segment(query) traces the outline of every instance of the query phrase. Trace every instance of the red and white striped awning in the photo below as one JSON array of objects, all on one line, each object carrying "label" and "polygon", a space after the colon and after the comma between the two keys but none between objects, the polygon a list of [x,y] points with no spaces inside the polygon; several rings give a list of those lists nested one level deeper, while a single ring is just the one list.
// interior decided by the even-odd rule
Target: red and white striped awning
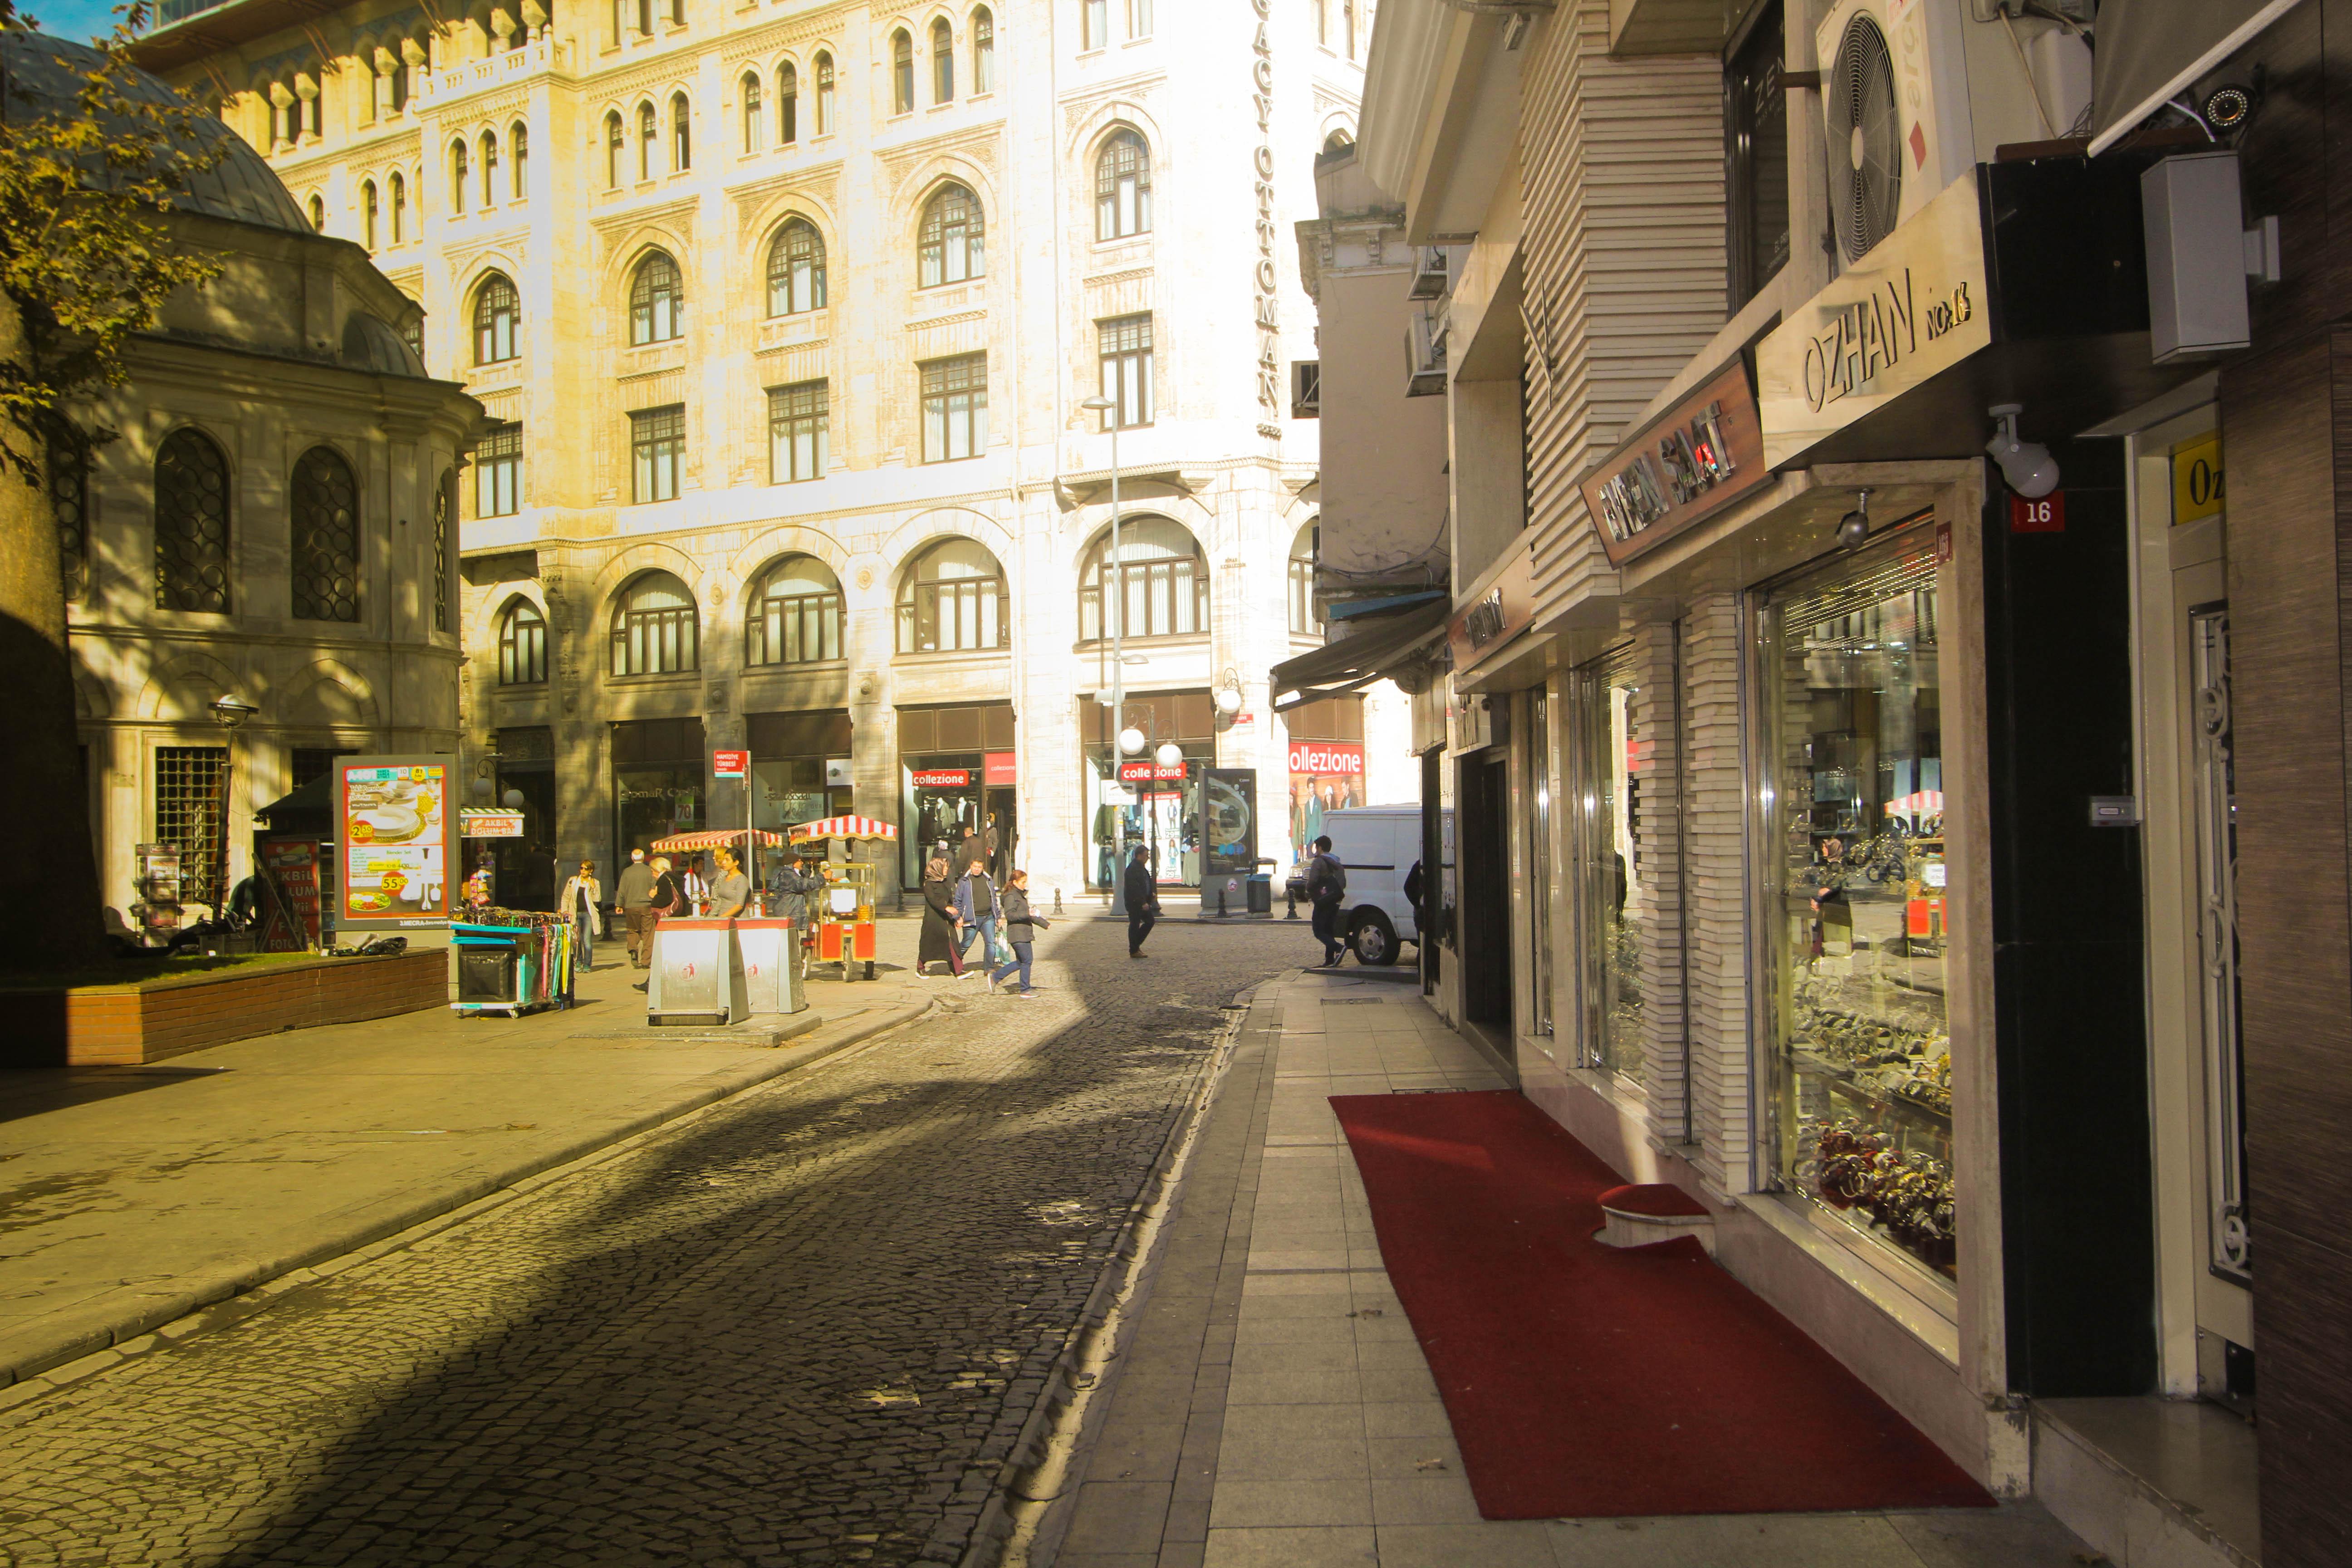
[{"label": "red and white striped awning", "polygon": [[1884,810],[1888,815],[1931,816],[1943,814],[1945,807],[1943,793],[1936,790],[1924,790],[1886,802]]},{"label": "red and white striped awning", "polygon": [[[676,835],[653,841],[652,848],[656,852],[685,852],[707,850],[723,847],[739,847],[743,844],[748,830],[708,830]],[[761,831],[755,836],[761,844],[772,847],[781,845],[783,841],[781,836],[770,831]]]},{"label": "red and white striped awning", "polygon": [[892,825],[875,819],[854,816],[839,816],[797,825],[790,829],[791,840],[795,843],[829,838],[896,839],[896,828]]}]

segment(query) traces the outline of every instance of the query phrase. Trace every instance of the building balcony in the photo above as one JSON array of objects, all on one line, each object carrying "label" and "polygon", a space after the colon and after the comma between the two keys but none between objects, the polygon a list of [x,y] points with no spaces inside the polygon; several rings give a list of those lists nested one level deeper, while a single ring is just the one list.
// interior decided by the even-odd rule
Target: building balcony
[{"label": "building balcony", "polygon": [[555,62],[555,44],[543,36],[522,47],[464,62],[424,74],[421,84],[409,107],[413,110],[448,109],[472,95],[496,88],[511,86],[551,71]]}]

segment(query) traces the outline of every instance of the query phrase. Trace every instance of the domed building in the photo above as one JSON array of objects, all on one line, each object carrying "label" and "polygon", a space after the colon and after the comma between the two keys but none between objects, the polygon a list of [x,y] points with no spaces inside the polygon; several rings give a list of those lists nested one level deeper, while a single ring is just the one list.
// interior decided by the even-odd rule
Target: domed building
[{"label": "domed building", "polygon": [[[214,255],[223,270],[207,287],[182,290],[128,350],[131,381],[75,410],[83,422],[116,432],[84,462],[53,460],[51,480],[64,557],[86,787],[106,902],[127,910],[138,901],[139,846],[166,844],[182,851],[184,900],[209,904],[247,872],[255,810],[326,772],[337,753],[457,752],[461,656],[456,600],[457,471],[474,441],[481,406],[457,384],[428,378],[415,349],[423,314],[352,241],[321,236],[263,158],[223,126],[224,157],[190,184],[167,221],[179,241]],[[3,34],[11,117],[75,111],[79,78],[99,60],[91,50],[35,34]],[[232,734],[215,721],[214,704],[229,696],[255,710]],[[138,87],[161,98],[171,89],[145,76]]]}]

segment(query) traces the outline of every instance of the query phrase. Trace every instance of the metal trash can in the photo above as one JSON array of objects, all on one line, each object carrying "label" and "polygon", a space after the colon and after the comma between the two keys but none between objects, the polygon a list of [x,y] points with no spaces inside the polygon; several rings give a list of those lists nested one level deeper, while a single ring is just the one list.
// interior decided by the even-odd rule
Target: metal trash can
[{"label": "metal trash can", "polygon": [[1269,874],[1258,873],[1248,876],[1246,879],[1246,912],[1251,915],[1271,915],[1271,878]]},{"label": "metal trash can", "polygon": [[781,918],[740,918],[733,922],[745,980],[749,1011],[751,1015],[790,1014],[805,1009],[806,1004],[795,960],[801,934],[792,920]]},{"label": "metal trash can", "polygon": [[738,1023],[751,1015],[742,956],[729,919],[680,918],[661,920],[655,925],[653,952],[647,988],[647,1013],[649,1026]]}]

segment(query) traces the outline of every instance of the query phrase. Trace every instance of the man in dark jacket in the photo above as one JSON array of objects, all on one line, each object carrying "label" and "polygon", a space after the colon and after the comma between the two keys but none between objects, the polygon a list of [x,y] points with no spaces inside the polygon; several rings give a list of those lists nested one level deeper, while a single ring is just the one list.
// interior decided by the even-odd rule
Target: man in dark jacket
[{"label": "man in dark jacket", "polygon": [[809,894],[823,890],[823,880],[805,872],[796,858],[783,858],[772,865],[768,883],[774,916],[793,921],[793,930],[788,945],[797,974],[806,976],[806,946],[810,928]]},{"label": "man in dark jacket", "polygon": [[1321,967],[1335,967],[1342,961],[1348,948],[1337,933],[1337,921],[1346,893],[1345,866],[1332,853],[1332,840],[1326,835],[1314,840],[1315,855],[1304,878],[1313,910],[1312,930],[1324,945],[1325,954]]},{"label": "man in dark jacket", "polygon": [[1155,880],[1146,846],[1139,845],[1133,847],[1124,874],[1123,895],[1129,915],[1129,939],[1130,958],[1142,957],[1141,944],[1155,924],[1160,910]]},{"label": "man in dark jacket", "polygon": [[987,987],[992,994],[1013,972],[1019,971],[1020,985],[1014,994],[1026,999],[1035,994],[1031,977],[1035,931],[1048,927],[1050,921],[1031,910],[1027,890],[1028,874],[1024,868],[1012,871],[1001,896],[1003,928],[1013,956],[987,976]]},{"label": "man in dark jacket", "polygon": [[645,968],[650,962],[651,900],[655,885],[654,869],[646,863],[643,848],[631,850],[631,864],[619,877],[615,889],[615,901],[622,912],[626,932],[626,943],[633,967]]}]

